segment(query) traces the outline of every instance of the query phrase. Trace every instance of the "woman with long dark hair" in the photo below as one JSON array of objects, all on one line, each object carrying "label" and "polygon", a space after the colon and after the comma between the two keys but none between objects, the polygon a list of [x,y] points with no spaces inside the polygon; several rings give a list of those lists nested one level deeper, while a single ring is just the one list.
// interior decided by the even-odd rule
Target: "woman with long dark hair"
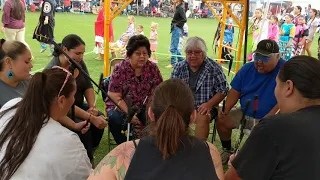
[{"label": "woman with long dark hair", "polygon": [[23,43],[30,49],[29,45],[26,43],[25,38],[25,4],[20,0],[6,0],[4,6],[3,5],[2,23],[3,27],[2,28],[3,33],[4,31],[5,39],[8,41],[14,40],[19,41]]},{"label": "woman with long dark hair", "polygon": [[76,86],[74,78],[67,70],[58,67],[37,73],[33,76],[23,99],[19,98],[11,100],[4,105],[0,111],[0,180],[18,179],[49,180],[65,179],[74,180],[72,179],[82,180],[86,179],[91,169],[91,165],[85,149],[76,134],[65,128],[57,121],[61,117],[66,116],[74,101],[74,95],[76,92]]},{"label": "woman with long dark hair", "polygon": [[[89,79],[82,73],[72,65],[70,61],[66,58],[62,51],[63,51],[70,57],[76,61],[84,70],[88,75],[89,73],[83,57],[85,50],[85,42],[79,36],[74,34],[70,34],[65,37],[60,45],[62,49],[56,47],[53,53],[54,57],[49,63],[46,68],[51,68],[54,66],[59,66],[69,70],[73,75],[76,81],[77,89],[75,96],[75,119],[72,119],[76,122],[87,121],[91,123],[91,126],[89,130],[86,134],[79,134],[81,140],[84,144],[88,152],[88,155],[93,165],[93,157],[94,151],[98,146],[102,137],[105,128],[107,123],[101,112],[99,112],[95,106],[95,96],[93,87]],[[86,99],[87,103],[84,103],[84,98]]]},{"label": "woman with long dark hair", "polygon": [[[30,73],[32,66],[32,58],[30,50],[28,49],[26,45],[18,41],[6,41],[2,38],[0,41],[0,103],[0,108],[7,102],[12,99],[24,96],[29,84],[30,79]],[[84,128],[86,121],[81,121],[83,122],[76,123],[66,116],[58,120],[60,123],[69,128],[75,131],[80,132],[84,134],[86,133],[90,125],[90,123]]]},{"label": "woman with long dark hair", "polygon": [[320,158],[319,154],[320,148],[320,143],[319,139],[320,133],[319,129],[320,125],[319,117],[320,113],[320,61],[310,56],[295,56],[288,61],[281,67],[276,80],[276,87],[274,92],[280,109],[280,114],[262,119],[254,128],[241,150],[237,153],[236,157],[230,156],[229,169],[224,176],[226,180],[252,179],[267,180],[282,179],[299,180],[303,179],[314,180],[320,179],[319,169],[320,165]]},{"label": "woman with long dark hair", "polygon": [[184,81],[179,79],[170,79],[162,83],[155,89],[150,108],[148,109],[148,113],[150,120],[150,124],[146,131],[147,135],[139,140],[130,141],[119,145],[104,158],[96,168],[89,178],[89,180],[101,180],[106,179],[110,180],[123,179],[129,180],[132,179],[137,179],[141,180],[154,179],[160,180],[164,179],[203,180],[211,179],[212,180],[223,179],[223,171],[221,162],[220,153],[214,145],[210,143],[189,135],[189,125],[195,122],[197,114],[195,107],[194,97],[192,91]]}]

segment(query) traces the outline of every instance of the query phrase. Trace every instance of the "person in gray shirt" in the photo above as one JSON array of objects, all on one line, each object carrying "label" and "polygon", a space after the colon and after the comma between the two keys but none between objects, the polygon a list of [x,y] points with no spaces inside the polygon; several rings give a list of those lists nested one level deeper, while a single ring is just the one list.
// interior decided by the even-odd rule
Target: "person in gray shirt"
[{"label": "person in gray shirt", "polygon": [[0,107],[2,107],[5,103],[14,98],[21,97],[24,95],[24,91],[28,86],[28,82],[30,78],[30,73],[32,66],[32,56],[30,51],[26,45],[18,41],[10,41],[0,40],[0,93],[1,91],[0,98]]},{"label": "person in gray shirt", "polygon": [[28,86],[29,82],[30,81],[23,81],[19,82],[18,86],[14,87],[11,86],[7,84],[2,80],[0,78],[0,93],[1,91],[0,100],[0,108],[7,102],[12,99],[19,97],[23,97],[25,91]]},{"label": "person in gray shirt", "polygon": [[[27,46],[20,42],[16,41],[10,41],[0,40],[0,102],[0,108],[9,101],[16,98],[24,97],[26,91],[29,85],[30,76],[30,72],[32,67],[32,56],[30,51]],[[86,126],[86,121],[78,122],[74,122],[66,116],[58,121],[63,125],[75,131],[80,132],[84,134],[89,130],[90,125]]]}]

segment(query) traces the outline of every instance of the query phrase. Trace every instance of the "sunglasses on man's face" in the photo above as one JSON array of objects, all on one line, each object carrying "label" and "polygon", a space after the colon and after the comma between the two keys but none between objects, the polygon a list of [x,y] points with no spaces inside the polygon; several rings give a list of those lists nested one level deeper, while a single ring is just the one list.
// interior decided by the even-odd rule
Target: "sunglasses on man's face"
[{"label": "sunglasses on man's face", "polygon": [[272,57],[273,56],[269,57],[271,56],[266,56],[258,54],[254,54],[253,57],[254,61],[259,61],[260,60],[265,63],[269,61]]}]

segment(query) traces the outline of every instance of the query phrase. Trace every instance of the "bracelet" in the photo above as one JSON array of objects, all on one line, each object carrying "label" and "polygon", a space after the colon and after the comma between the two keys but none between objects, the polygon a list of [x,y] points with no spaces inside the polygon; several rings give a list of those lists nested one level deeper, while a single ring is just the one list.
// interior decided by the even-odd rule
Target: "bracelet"
[{"label": "bracelet", "polygon": [[89,117],[87,120],[89,122],[90,122],[91,114],[90,112]]},{"label": "bracelet", "polygon": [[124,99],[119,99],[118,102],[117,106],[118,105],[120,105],[120,104],[123,100]]},{"label": "bracelet", "polygon": [[117,105],[116,107],[115,105],[114,111],[115,110],[117,110],[117,107],[118,105],[119,107],[120,103],[124,100],[123,99],[119,99]]}]

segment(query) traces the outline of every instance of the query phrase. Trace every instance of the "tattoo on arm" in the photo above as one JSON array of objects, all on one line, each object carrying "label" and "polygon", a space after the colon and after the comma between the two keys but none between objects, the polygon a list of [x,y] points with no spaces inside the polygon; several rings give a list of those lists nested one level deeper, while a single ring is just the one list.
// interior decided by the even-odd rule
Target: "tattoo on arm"
[{"label": "tattoo on arm", "polygon": [[135,151],[135,149],[132,142],[128,142],[130,143],[124,143],[120,145],[110,152],[98,165],[94,170],[93,174],[96,175],[100,173],[103,167],[113,169],[117,172],[116,173],[117,179],[122,180],[125,176],[131,160],[133,155]]},{"label": "tattoo on arm", "polygon": [[[217,157],[215,157],[213,161],[214,165],[217,170],[219,168],[223,165],[222,164],[221,160]],[[220,154],[220,153],[217,148],[212,147],[210,146],[211,155],[212,154]]]}]

